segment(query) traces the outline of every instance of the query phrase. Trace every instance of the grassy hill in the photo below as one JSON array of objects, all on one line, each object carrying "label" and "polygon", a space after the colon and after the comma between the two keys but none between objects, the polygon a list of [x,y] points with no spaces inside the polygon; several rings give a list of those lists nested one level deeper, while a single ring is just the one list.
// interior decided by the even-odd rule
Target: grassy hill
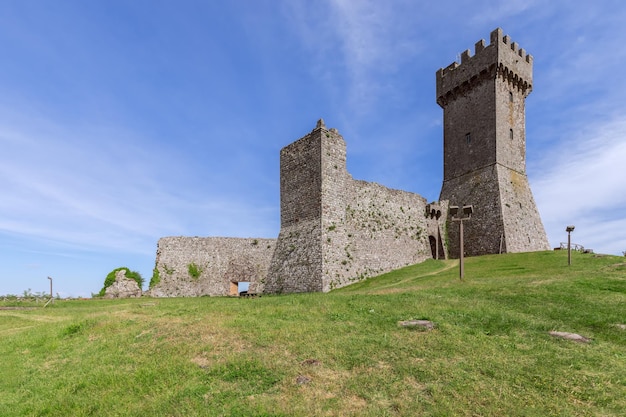
[{"label": "grassy hill", "polygon": [[[215,298],[58,301],[46,308],[0,310],[0,415],[5,416],[350,416],[622,416],[626,407],[626,331],[620,325],[626,324],[626,258],[575,253],[569,268],[565,251],[466,258],[466,280],[459,282],[457,261],[427,261],[329,293],[268,296],[253,299]],[[434,330],[399,327],[398,321],[424,318],[437,324]],[[573,332],[591,339],[589,344],[560,339],[547,334],[552,330]]]}]

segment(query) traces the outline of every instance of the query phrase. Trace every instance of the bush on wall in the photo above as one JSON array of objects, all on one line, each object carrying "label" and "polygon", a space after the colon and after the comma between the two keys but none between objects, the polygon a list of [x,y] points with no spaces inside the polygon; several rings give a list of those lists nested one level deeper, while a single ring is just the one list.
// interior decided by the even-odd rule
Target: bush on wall
[{"label": "bush on wall", "polygon": [[106,289],[114,283],[116,277],[116,273],[121,270],[125,270],[125,274],[126,278],[132,279],[136,281],[140,288],[143,286],[144,280],[140,273],[136,271],[132,271],[126,267],[119,267],[110,272],[106,277],[104,283],[103,287],[98,294],[98,296],[104,296]]}]

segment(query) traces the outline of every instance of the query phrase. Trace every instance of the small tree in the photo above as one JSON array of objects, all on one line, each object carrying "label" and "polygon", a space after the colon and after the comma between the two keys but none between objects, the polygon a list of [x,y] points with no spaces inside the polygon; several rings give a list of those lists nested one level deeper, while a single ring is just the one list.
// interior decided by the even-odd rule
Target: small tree
[{"label": "small tree", "polygon": [[112,285],[115,281],[116,277],[116,273],[121,270],[125,270],[125,274],[126,278],[132,279],[136,281],[140,288],[143,286],[144,280],[140,273],[136,271],[130,271],[130,269],[126,267],[119,267],[110,272],[106,277],[104,283],[103,287],[97,295],[101,297],[105,295],[106,288]]}]

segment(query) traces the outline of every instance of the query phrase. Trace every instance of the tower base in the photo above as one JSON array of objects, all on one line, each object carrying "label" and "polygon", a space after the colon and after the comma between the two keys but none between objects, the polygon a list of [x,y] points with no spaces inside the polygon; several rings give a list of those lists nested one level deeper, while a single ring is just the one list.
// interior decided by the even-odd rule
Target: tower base
[{"label": "tower base", "polygon": [[[493,164],[444,182],[441,190],[440,201],[448,200],[450,205],[473,205],[472,219],[464,221],[464,249],[467,256],[502,253],[539,251],[551,249],[530,188],[527,176],[498,164]],[[459,258],[459,226],[451,221],[447,228],[450,257]]]}]

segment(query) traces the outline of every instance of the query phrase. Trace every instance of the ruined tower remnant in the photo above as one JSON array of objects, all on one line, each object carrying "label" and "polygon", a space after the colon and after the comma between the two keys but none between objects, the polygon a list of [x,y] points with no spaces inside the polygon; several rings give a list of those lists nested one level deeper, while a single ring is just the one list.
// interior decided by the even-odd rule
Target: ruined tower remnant
[{"label": "ruined tower remnant", "polygon": [[[523,252],[549,249],[548,240],[535,204],[526,174],[525,100],[532,90],[532,56],[522,49],[498,28],[491,33],[489,46],[482,40],[476,43],[474,56],[467,50],[461,54],[461,63],[454,62],[445,69],[439,69],[436,74],[437,103],[444,109],[444,179],[439,200],[448,200],[450,205],[474,205],[473,221],[467,224],[465,232],[465,247],[467,255],[476,255],[505,252]],[[450,256],[458,258],[458,228],[448,227]]]},{"label": "ruined tower remnant", "polygon": [[[427,199],[413,193],[390,189],[376,183],[354,180],[346,168],[346,142],[336,129],[327,129],[321,119],[310,133],[282,149],[280,154],[281,228],[264,287],[265,293],[283,293],[321,291],[326,292],[372,276],[436,256],[430,242],[436,236],[441,236],[448,204],[432,205],[436,215],[427,215]],[[446,256],[442,244],[440,257]]]}]

